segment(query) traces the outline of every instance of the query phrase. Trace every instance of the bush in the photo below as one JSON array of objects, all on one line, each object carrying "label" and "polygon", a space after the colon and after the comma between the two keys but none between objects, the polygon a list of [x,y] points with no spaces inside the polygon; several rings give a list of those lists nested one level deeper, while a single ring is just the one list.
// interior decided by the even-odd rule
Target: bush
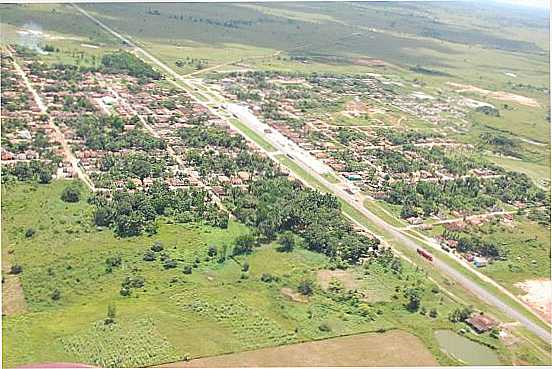
[{"label": "bush", "polygon": [[50,297],[51,297],[52,300],[56,301],[60,299],[61,297],[61,293],[57,288],[53,290]]},{"label": "bush", "polygon": [[131,295],[131,291],[130,288],[122,287],[120,291],[120,294],[123,296],[129,296]]},{"label": "bush", "polygon": [[23,269],[22,269],[21,265],[17,264],[15,264],[11,266],[10,270],[10,274],[12,274],[16,275],[21,273]]},{"label": "bush", "polygon": [[253,250],[253,246],[255,242],[255,240],[254,236],[250,234],[245,234],[247,235],[242,235],[236,238],[235,245],[233,251],[233,255],[237,255],[248,254],[252,252]]},{"label": "bush", "polygon": [[107,312],[107,317],[104,322],[106,324],[111,324],[115,323],[116,311],[115,305],[111,303],[108,305]]},{"label": "bush", "polygon": [[143,260],[146,261],[154,261],[156,258],[156,256],[154,252],[150,250],[146,251],[143,257]]},{"label": "bush", "polygon": [[37,231],[33,228],[28,228],[25,232],[25,237],[27,238],[31,238],[36,232]]},{"label": "bush", "polygon": [[183,269],[183,273],[186,274],[192,274],[192,267],[190,265],[186,265]]},{"label": "bush", "polygon": [[80,190],[77,188],[72,186],[68,186],[70,187],[67,187],[62,191],[61,198],[64,202],[73,203],[79,202],[80,200]]},{"label": "bush", "polygon": [[277,281],[278,279],[279,278],[268,273],[262,273],[261,278],[260,278],[262,282],[269,283],[273,281]]},{"label": "bush", "polygon": [[159,252],[163,250],[164,249],[162,243],[158,241],[157,241],[151,246],[151,250],[154,252]]},{"label": "bush", "polygon": [[163,261],[163,267],[166,269],[176,268],[177,264],[177,262],[175,260],[168,258]]},{"label": "bush", "polygon": [[105,262],[106,266],[109,267],[117,267],[121,265],[122,261],[122,260],[120,256],[115,256],[111,257],[108,257]]},{"label": "bush", "polygon": [[245,261],[242,266],[241,270],[244,272],[250,271],[249,270],[250,266],[248,262],[246,261]]},{"label": "bush", "polygon": [[314,289],[314,283],[310,280],[302,280],[299,284],[297,289],[299,293],[300,293],[307,296],[312,294]]},{"label": "bush", "polygon": [[323,323],[318,326],[320,327],[318,327],[320,331],[325,332],[331,332],[331,330],[330,326],[326,323]]},{"label": "bush", "polygon": [[429,315],[432,318],[436,318],[438,315],[438,313],[436,309],[434,308],[430,310]]},{"label": "bush", "polygon": [[278,251],[283,252],[292,252],[295,246],[295,238],[292,232],[288,231],[284,232],[278,241],[279,245],[280,245],[277,249]]},{"label": "bush", "polygon": [[208,256],[213,257],[217,255],[217,247],[213,245],[210,245],[208,249]]}]

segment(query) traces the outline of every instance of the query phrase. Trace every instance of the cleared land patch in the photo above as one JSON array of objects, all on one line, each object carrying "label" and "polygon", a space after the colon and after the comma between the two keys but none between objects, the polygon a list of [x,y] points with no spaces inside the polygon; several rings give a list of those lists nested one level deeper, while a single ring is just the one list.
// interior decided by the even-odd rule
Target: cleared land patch
[{"label": "cleared land patch", "polygon": [[368,366],[437,366],[437,362],[417,337],[402,331],[396,330],[381,334],[363,334],[305,343],[291,345],[207,358],[198,359],[187,362],[180,362],[168,364],[161,367],[276,367],[297,366],[302,367],[317,366],[353,366],[357,367]]},{"label": "cleared land patch", "polygon": [[539,107],[540,105],[537,101],[531,98],[507,92],[501,91],[492,91],[480,88],[475,86],[469,85],[458,84],[458,83],[447,82],[448,85],[458,88],[455,92],[463,93],[461,92],[475,93],[493,98],[498,100],[507,101],[518,103],[522,105],[533,107]]},{"label": "cleared land patch", "polygon": [[520,298],[524,300],[534,309],[548,321],[552,321],[552,280],[547,280],[538,279],[536,280],[529,280],[515,284],[515,285],[528,293]]}]

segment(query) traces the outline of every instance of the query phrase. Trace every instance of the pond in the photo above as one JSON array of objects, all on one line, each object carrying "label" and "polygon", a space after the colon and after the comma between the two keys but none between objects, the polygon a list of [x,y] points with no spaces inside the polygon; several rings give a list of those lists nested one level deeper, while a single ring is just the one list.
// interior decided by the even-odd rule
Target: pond
[{"label": "pond", "polygon": [[435,336],[439,344],[441,350],[458,360],[468,365],[502,365],[495,351],[481,344],[472,341],[450,330],[439,330],[435,332]]}]

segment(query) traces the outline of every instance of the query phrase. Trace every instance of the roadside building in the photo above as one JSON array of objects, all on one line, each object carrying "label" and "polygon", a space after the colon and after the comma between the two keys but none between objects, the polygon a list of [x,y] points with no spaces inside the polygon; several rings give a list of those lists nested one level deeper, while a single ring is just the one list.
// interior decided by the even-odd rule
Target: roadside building
[{"label": "roadside building", "polygon": [[484,333],[499,325],[496,321],[482,313],[473,315],[473,316],[466,320],[467,323],[478,333]]}]

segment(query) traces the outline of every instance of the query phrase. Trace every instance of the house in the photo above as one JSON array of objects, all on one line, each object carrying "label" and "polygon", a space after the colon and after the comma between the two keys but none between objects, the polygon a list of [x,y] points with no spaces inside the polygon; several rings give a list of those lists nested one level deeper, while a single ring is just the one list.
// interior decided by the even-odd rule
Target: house
[{"label": "house", "polygon": [[499,325],[496,321],[482,313],[473,315],[473,316],[466,320],[467,323],[478,333],[484,333]]},{"label": "house", "polygon": [[482,267],[486,266],[488,264],[488,260],[486,258],[482,257],[475,257],[473,260],[474,265],[479,268]]},{"label": "house", "polygon": [[463,230],[466,226],[466,224],[462,221],[453,221],[455,222],[445,223],[444,226],[448,231],[459,231]]}]

